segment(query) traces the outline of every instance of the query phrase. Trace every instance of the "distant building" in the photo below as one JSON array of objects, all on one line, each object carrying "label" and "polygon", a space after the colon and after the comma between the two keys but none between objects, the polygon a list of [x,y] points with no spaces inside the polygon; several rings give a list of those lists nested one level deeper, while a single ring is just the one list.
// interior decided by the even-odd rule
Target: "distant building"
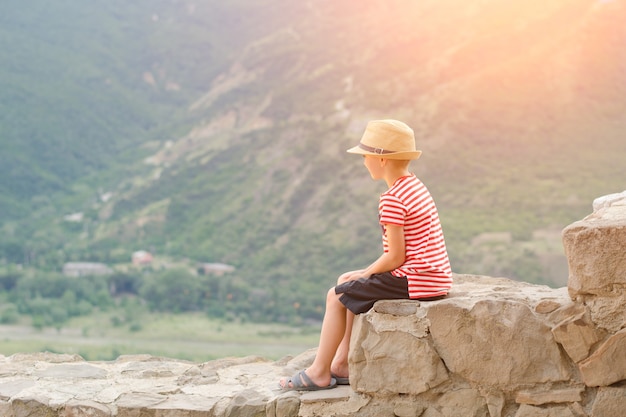
[{"label": "distant building", "polygon": [[143,266],[151,264],[153,260],[153,255],[147,251],[141,250],[137,251],[132,254],[132,261],[133,265],[138,266]]},{"label": "distant building", "polygon": [[107,265],[100,263],[78,262],[70,262],[65,264],[64,264],[62,272],[64,275],[69,276],[76,277],[94,275],[108,275],[114,273]]},{"label": "distant building", "polygon": [[75,213],[66,215],[63,217],[64,221],[71,222],[79,223],[82,222],[84,218],[84,214],[82,212],[79,212]]},{"label": "distant building", "polygon": [[227,264],[219,263],[203,263],[199,266],[198,271],[199,273],[207,275],[211,274],[214,275],[221,276],[227,273],[232,273],[235,269],[235,267]]}]

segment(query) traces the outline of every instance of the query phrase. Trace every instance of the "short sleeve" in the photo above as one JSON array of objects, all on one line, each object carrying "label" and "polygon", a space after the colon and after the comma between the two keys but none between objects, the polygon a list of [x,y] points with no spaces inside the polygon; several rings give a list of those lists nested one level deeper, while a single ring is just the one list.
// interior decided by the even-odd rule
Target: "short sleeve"
[{"label": "short sleeve", "polygon": [[391,224],[400,226],[404,226],[407,213],[406,208],[398,198],[392,195],[387,194],[383,194],[380,199],[379,208],[379,220],[381,224]]}]

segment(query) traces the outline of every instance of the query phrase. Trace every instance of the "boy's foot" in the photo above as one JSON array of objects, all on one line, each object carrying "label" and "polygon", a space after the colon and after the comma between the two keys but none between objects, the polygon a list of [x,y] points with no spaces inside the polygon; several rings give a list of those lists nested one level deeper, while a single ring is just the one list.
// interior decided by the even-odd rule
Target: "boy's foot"
[{"label": "boy's foot", "polygon": [[331,377],[336,379],[338,385],[349,385],[349,370],[348,363],[346,362],[333,361],[331,365]]},{"label": "boy's foot", "polygon": [[314,383],[309,377],[304,370],[302,370],[295,374],[290,378],[286,380],[281,380],[280,386],[284,390],[312,391],[329,389],[337,387],[337,382],[335,378],[331,378],[330,384],[326,386],[320,386]]}]

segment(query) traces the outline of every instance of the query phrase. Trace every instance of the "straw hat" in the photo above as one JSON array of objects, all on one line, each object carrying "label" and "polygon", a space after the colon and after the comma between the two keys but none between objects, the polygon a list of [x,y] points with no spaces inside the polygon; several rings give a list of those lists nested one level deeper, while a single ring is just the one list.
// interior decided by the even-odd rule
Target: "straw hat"
[{"label": "straw hat", "polygon": [[418,159],[422,153],[421,150],[416,150],[414,133],[412,129],[404,123],[396,120],[386,119],[388,120],[375,120],[368,123],[365,131],[358,145],[346,151],[350,153],[365,155],[377,155],[388,159],[409,160]]}]

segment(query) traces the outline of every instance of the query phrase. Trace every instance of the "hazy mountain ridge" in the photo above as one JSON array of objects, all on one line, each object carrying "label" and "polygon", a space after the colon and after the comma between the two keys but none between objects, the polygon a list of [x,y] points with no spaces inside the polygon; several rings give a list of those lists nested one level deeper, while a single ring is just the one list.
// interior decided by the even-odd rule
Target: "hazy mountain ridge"
[{"label": "hazy mountain ridge", "polygon": [[[54,210],[35,211],[40,229],[25,246],[53,254],[43,264],[53,265],[69,259],[87,259],[111,262],[126,260],[132,249],[147,248],[159,254],[236,264],[238,278],[260,287],[279,281],[291,299],[304,288],[320,292],[343,270],[360,267],[377,255],[381,245],[375,218],[376,196],[385,187],[371,182],[360,160],[345,154],[345,149],[358,139],[368,119],[386,117],[402,118],[415,128],[424,155],[415,168],[437,199],[455,268],[461,272],[541,276],[542,271],[526,271],[541,254],[529,243],[534,229],[563,226],[587,213],[592,197],[623,189],[625,82],[622,17],[626,14],[621,2],[559,1],[507,2],[487,1],[462,4],[452,1],[373,1],[365,5],[326,1],[297,4],[273,0],[250,5],[239,2],[218,7],[192,1],[131,5],[121,2],[104,12],[104,24],[122,28],[118,42],[124,42],[132,24],[142,21],[144,37],[130,44],[149,46],[125,66],[117,67],[121,78],[133,79],[128,88],[105,95],[113,104],[137,101],[146,119],[137,118],[122,105],[117,113],[93,112],[93,121],[121,127],[107,135],[121,139],[124,159],[111,164],[102,162],[121,153],[97,136],[85,143],[80,135],[68,135],[67,143],[88,146],[76,155],[78,171],[63,175],[63,163],[41,173],[75,194],[71,200],[53,199]],[[484,232],[513,232],[514,239],[493,250],[469,246],[469,240]],[[30,166],[41,167],[39,154],[10,148],[14,162],[27,156]],[[61,215],[76,211],[86,213],[81,225],[63,223]],[[75,177],[85,169],[81,160],[97,174],[85,181]],[[0,136],[0,142],[7,150],[17,136]],[[60,111],[60,121],[73,122],[72,111]],[[91,51],[82,51],[80,62],[92,63]],[[11,98],[3,97],[4,108],[11,108]],[[15,230],[7,218],[3,230]],[[3,187],[9,197],[17,191]],[[63,161],[65,152],[52,156]],[[13,126],[6,117],[1,126]]]}]

